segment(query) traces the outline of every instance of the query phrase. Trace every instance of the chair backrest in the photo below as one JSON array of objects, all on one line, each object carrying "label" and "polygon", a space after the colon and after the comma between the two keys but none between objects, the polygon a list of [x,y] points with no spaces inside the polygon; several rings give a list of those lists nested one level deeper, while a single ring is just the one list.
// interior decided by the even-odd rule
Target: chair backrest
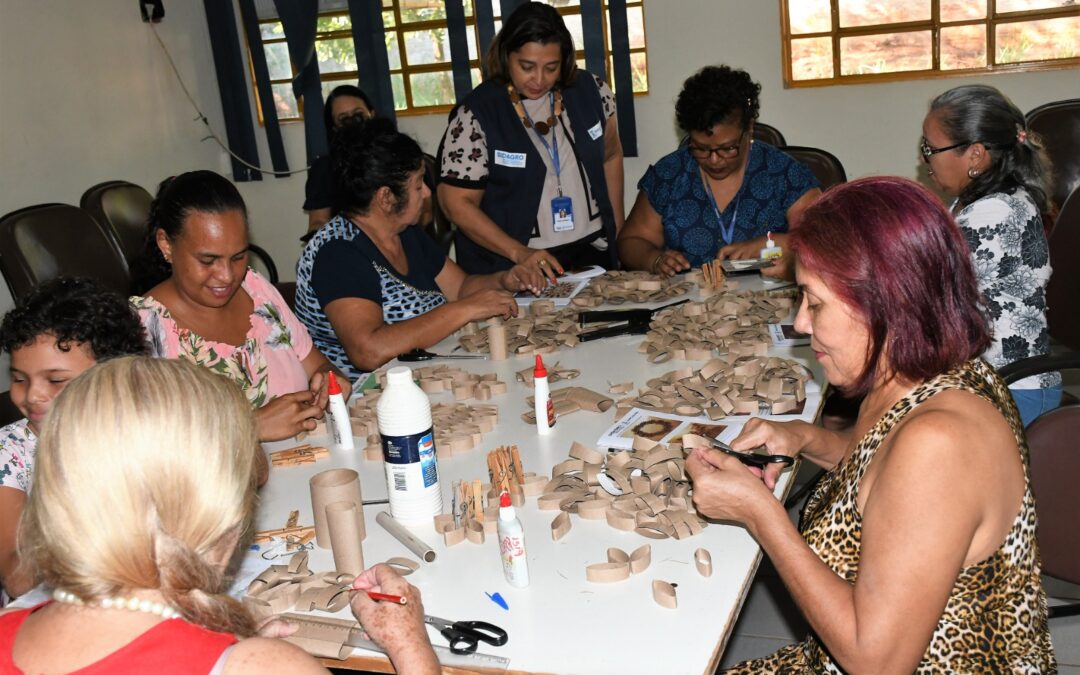
[{"label": "chair backrest", "polygon": [[821,189],[825,190],[832,186],[846,182],[847,178],[843,165],[834,155],[827,151],[817,148],[798,146],[785,146],[780,149],[808,167],[817,178],[821,185]]},{"label": "chair backrest", "polygon": [[75,206],[63,204],[43,204],[24,208],[0,217],[0,268],[16,303],[20,302],[33,288],[60,275],[89,277],[126,296],[130,290],[129,270],[118,243],[110,230],[100,224],[85,211]]},{"label": "chair backrest", "polygon": [[[1075,481],[1080,474],[1080,448],[1076,440],[1080,435],[1080,404],[1071,403],[1042,414],[1027,426],[1026,433],[1030,454],[1031,487],[1036,499],[1038,523],[1038,538],[1042,556],[1044,573],[1071,583],[1080,583],[1080,528],[1076,528],[1075,517],[1080,511],[1080,490],[1076,490]],[[1000,374],[1007,384],[1039,373],[1065,370],[1080,371],[1080,351],[1061,354],[1025,358],[1002,368]]]},{"label": "chair backrest", "polygon": [[[436,189],[431,191],[432,222],[424,228],[440,245],[448,255],[453,241],[455,227],[448,216],[439,204]],[[426,152],[424,156],[426,169],[432,177],[437,176],[436,158]]]},{"label": "chair backrest", "polygon": [[0,394],[0,425],[5,426],[21,419],[25,417],[13,401],[10,395],[10,391],[5,391]]},{"label": "chair backrest", "polygon": [[146,222],[153,196],[140,186],[124,181],[108,181],[91,187],[82,196],[79,205],[102,225],[111,229],[117,240],[130,268],[133,262],[143,251],[147,228]]},{"label": "chair backrest", "polygon": [[1076,489],[1075,480],[1080,474],[1080,449],[1077,445],[1077,439],[1080,434],[1080,405],[1065,405],[1041,415],[1028,426],[1026,432],[1031,455],[1031,473],[1032,489],[1037,499],[1038,533],[1044,574],[1076,584],[1080,582],[1080,532],[1075,519],[1080,511],[1080,490]]},{"label": "chair backrest", "polygon": [[777,147],[784,147],[786,143],[785,137],[777,128],[770,125],[755,121],[754,124],[753,138]]},{"label": "chair backrest", "polygon": [[1080,97],[1044,104],[1030,111],[1026,116],[1029,128],[1041,136],[1054,169],[1054,179],[1052,197],[1057,207],[1062,207],[1066,199],[1080,184]]},{"label": "chair backrest", "polygon": [[1052,272],[1047,289],[1047,316],[1049,332],[1052,338],[1074,350],[1080,351],[1080,265],[1077,261],[1077,254],[1080,250],[1080,185],[1064,202],[1050,235],[1049,247]]}]

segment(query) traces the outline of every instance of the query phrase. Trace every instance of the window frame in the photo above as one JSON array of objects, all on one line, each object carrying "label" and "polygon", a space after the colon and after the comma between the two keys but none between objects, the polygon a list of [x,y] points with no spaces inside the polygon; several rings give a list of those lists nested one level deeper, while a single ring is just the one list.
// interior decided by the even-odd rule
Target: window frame
[{"label": "window frame", "polygon": [[[403,23],[401,19],[401,3],[397,0],[384,0],[382,12],[393,12],[394,25],[384,27],[384,33],[395,32],[400,58],[400,67],[390,69],[390,77],[401,76],[405,95],[406,107],[394,110],[397,116],[412,116],[448,113],[454,105],[416,106],[413,101],[411,76],[420,73],[453,73],[452,62],[410,65],[404,42],[405,33],[448,28],[446,18]],[[644,0],[627,0],[627,9],[641,8],[643,43],[641,47],[630,47],[630,56],[639,53],[645,54],[646,88],[642,91],[634,91],[635,96],[648,94],[648,48]],[[609,46],[609,0],[602,0],[602,23],[605,65],[610,70],[612,66],[612,52]],[[479,34],[474,10],[465,17],[466,29],[471,31],[478,50],[477,58],[469,60],[470,70],[480,70],[484,54],[479,54]],[[257,116],[260,127],[265,125],[262,103],[258,94],[250,43],[247,43],[249,71],[254,92]],[[320,73],[321,84],[338,81],[356,84],[359,70],[346,70],[330,73]],[[352,33],[351,28],[316,33],[315,42],[345,38],[352,39]],[[290,124],[303,122],[305,114],[303,98],[296,99],[299,116],[295,117],[278,117],[279,124]],[[581,9],[579,5],[555,7],[562,16],[580,15]],[[292,83],[298,73],[290,58],[291,79],[270,79],[270,86]],[[319,17],[349,16],[347,9],[319,12]],[[262,38],[262,44],[287,43],[284,35],[279,38]],[[281,22],[277,17],[257,20],[260,27]],[[584,60],[584,45],[577,45],[576,58],[580,61]],[[497,22],[503,18],[499,15],[493,18]]]},{"label": "window frame", "polygon": [[[796,34],[791,33],[789,4],[799,0],[780,0],[784,88],[799,88],[923,79],[934,79],[981,74],[1016,73],[1080,67],[1080,57],[1009,63],[997,63],[996,36],[998,26],[1080,15],[1080,7],[1061,7],[1005,12],[997,12],[997,0],[986,0],[986,14],[983,18],[946,21],[940,19],[940,0],[930,0],[931,15],[929,20],[881,24],[873,24],[843,28],[839,24],[839,0],[829,0],[831,30]],[[928,69],[842,75],[840,43],[842,39],[852,37],[926,31],[931,33],[931,65]],[[941,70],[940,38],[942,28],[984,25],[986,33],[986,66]],[[793,78],[792,41],[807,38],[827,38],[831,39],[833,77],[799,81]]]}]

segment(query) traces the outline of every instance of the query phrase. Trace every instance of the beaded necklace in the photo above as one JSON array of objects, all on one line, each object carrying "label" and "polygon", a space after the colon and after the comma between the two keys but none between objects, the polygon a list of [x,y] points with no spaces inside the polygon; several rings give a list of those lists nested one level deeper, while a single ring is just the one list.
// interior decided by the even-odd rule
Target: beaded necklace
[{"label": "beaded necklace", "polygon": [[533,121],[529,116],[524,108],[521,97],[517,90],[513,87],[512,83],[508,83],[507,88],[512,104],[520,120],[526,128],[534,128],[540,135],[546,135],[550,129],[554,127],[558,118],[563,113],[563,100],[561,90],[556,89],[554,92],[554,109],[551,115],[544,121]]},{"label": "beaded necklace", "polygon": [[180,612],[174,608],[164,603],[132,597],[127,598],[113,597],[107,597],[96,603],[88,603],[69,591],[58,588],[53,591],[53,599],[61,603],[92,608],[113,609],[124,609],[152,614],[166,619],[181,618]]}]

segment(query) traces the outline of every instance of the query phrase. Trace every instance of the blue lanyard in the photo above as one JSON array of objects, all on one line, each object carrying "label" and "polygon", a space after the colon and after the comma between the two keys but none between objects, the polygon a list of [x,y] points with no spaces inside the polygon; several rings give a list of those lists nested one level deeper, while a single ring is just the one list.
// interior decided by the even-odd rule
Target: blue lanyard
[{"label": "blue lanyard", "polygon": [[[557,141],[557,128],[559,121],[557,118],[551,128],[552,132],[552,141],[550,145],[543,134],[537,131],[534,123],[523,102],[521,108],[530,123],[532,129],[543,145],[552,161],[556,174],[558,193],[560,197],[563,195],[561,185],[561,169]],[[554,117],[555,110],[554,97],[554,93],[549,91],[549,99],[552,117]]]},{"label": "blue lanyard", "polygon": [[733,243],[734,230],[739,206],[741,199],[741,185],[738,192],[733,213],[728,225],[725,227],[720,211],[710,186],[705,176],[704,172],[699,169],[699,172],[702,178],[703,187],[716,216],[720,229],[721,235],[725,244],[729,244]]}]

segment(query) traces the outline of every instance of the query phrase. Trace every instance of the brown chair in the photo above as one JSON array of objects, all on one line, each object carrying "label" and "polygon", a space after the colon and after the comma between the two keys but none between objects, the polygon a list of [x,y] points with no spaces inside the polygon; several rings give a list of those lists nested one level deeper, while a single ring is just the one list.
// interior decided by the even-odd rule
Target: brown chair
[{"label": "brown chair", "polygon": [[72,205],[54,203],[31,206],[10,213],[0,218],[0,269],[17,304],[36,286],[61,275],[89,277],[126,296],[130,289],[129,270],[119,244],[110,229],[100,224],[85,211]]},{"label": "brown chair", "polygon": [[136,257],[142,254],[145,245],[147,216],[153,199],[152,195],[142,187],[125,181],[116,180],[103,182],[90,188],[81,196],[80,207],[84,209],[102,225],[111,229],[119,244],[130,269]]},{"label": "brown chair", "polygon": [[1042,137],[1047,152],[1053,165],[1053,185],[1051,197],[1058,208],[1063,207],[1068,196],[1073,193],[1080,184],[1080,97],[1044,104],[1030,111],[1026,116],[1028,127]]},{"label": "brown chair", "polygon": [[821,189],[825,190],[832,186],[846,182],[846,173],[842,164],[835,156],[827,151],[817,148],[798,146],[786,146],[779,149],[809,168],[821,184]]},{"label": "brown chair", "polygon": [[1047,289],[1047,317],[1050,337],[1074,351],[1080,351],[1080,265],[1077,260],[1077,254],[1080,250],[1080,185],[1064,202],[1049,238],[1049,249],[1052,272]]},{"label": "brown chair", "polygon": [[[1076,443],[1080,432],[1080,404],[1065,404],[1036,418],[1025,430],[1030,451],[1030,472],[1032,489],[1037,500],[1038,535],[1044,574],[1074,584],[1080,584],[1080,529],[1076,528],[1075,519],[1080,510],[1080,491],[1076,490],[1075,481],[1080,474],[1080,446]],[[1080,369],[1080,351],[1067,354],[1031,357],[1001,368],[1000,375],[1008,383],[1043,372]],[[1051,606],[1050,617],[1080,615],[1080,603]]]},{"label": "brown chair", "polygon": [[786,146],[786,141],[782,133],[776,128],[770,125],[755,121],[753,135],[754,140],[758,140],[779,148]]}]

